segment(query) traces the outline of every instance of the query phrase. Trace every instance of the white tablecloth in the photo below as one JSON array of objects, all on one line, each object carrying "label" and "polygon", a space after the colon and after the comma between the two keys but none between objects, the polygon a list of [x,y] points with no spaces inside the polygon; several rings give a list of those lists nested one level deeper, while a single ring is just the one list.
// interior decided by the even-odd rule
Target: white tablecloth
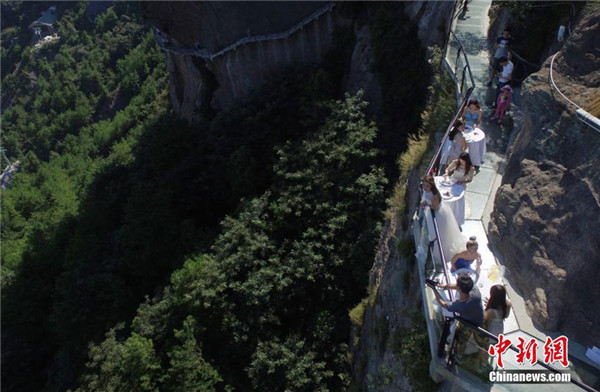
[{"label": "white tablecloth", "polygon": [[466,141],[469,148],[469,154],[473,165],[477,166],[481,166],[481,164],[483,157],[486,152],[486,146],[485,133],[479,128],[472,128],[469,132],[465,132],[464,135]]},{"label": "white tablecloth", "polygon": [[463,226],[465,219],[465,187],[459,184],[447,185],[443,183],[444,176],[436,176],[434,178],[437,189],[439,190],[442,196],[442,202],[449,206],[455,217],[459,226]]}]

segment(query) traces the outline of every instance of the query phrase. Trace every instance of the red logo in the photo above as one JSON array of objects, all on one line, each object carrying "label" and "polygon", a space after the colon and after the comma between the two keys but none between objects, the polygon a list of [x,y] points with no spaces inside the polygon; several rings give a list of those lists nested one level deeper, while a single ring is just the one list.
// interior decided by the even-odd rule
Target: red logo
[{"label": "red logo", "polygon": [[544,361],[547,365],[557,361],[566,367],[569,365],[568,356],[568,338],[564,336],[560,336],[553,340],[549,337],[547,337],[546,342],[544,346]]},{"label": "red logo", "polygon": [[[544,363],[548,364],[552,364],[557,361],[567,368],[569,366],[568,355],[568,338],[564,336],[560,336],[553,340],[548,336],[544,345]],[[517,345],[518,352],[516,356],[517,363],[522,365],[526,362],[532,366],[538,362],[537,357],[537,352],[538,344],[535,338],[532,338],[527,341],[518,336],[519,343]],[[510,339],[505,338],[503,334],[499,334],[497,345],[490,345],[488,349],[488,354],[493,357],[497,357],[497,363],[500,368],[504,368],[504,364],[501,356],[508,350],[512,343]]]},{"label": "red logo", "polygon": [[537,349],[538,345],[536,340],[532,337],[525,345],[525,341],[522,337],[518,337],[519,343],[517,347],[519,351],[516,357],[517,363],[523,365],[526,358],[528,362],[532,366],[537,363]]},{"label": "red logo", "polygon": [[512,345],[510,339],[505,339],[503,334],[499,334],[498,339],[499,339],[498,344],[489,346],[488,353],[491,357],[496,356],[498,357],[498,367],[503,368],[502,356],[508,349]]}]

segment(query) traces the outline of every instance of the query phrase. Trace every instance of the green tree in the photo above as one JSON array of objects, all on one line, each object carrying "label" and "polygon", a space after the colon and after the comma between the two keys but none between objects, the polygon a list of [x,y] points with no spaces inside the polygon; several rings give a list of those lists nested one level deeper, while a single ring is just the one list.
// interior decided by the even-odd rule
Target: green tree
[{"label": "green tree", "polygon": [[194,330],[195,320],[189,315],[183,323],[183,328],[174,332],[179,344],[175,345],[168,353],[169,361],[169,368],[166,375],[165,385],[172,391],[176,392],[199,391],[216,391],[215,386],[222,380],[218,373],[210,364],[206,362],[202,356],[202,352],[194,336]]},{"label": "green tree", "polygon": [[319,356],[308,347],[304,340],[297,336],[290,336],[282,343],[276,339],[266,342],[260,342],[257,347],[248,370],[254,389],[267,392],[290,391],[329,391],[324,381],[333,375],[332,371],[327,369],[327,363],[318,360]]},{"label": "green tree", "polygon": [[131,391],[158,391],[158,379],[160,375],[160,364],[155,352],[152,340],[140,336],[134,333],[123,343],[119,343],[116,337],[116,331],[119,327],[108,332],[104,341],[98,345],[90,345],[90,362],[86,365],[90,369],[94,369],[98,373],[91,373],[82,378],[82,384],[78,391],[105,391],[114,392],[126,390]]}]

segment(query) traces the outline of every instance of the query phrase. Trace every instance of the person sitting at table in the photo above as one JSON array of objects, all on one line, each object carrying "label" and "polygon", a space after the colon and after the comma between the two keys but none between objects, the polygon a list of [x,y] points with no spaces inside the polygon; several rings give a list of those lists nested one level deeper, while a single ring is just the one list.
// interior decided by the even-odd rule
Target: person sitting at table
[{"label": "person sitting at table", "polygon": [[[482,261],[481,259],[481,255],[478,251],[478,244],[476,240],[470,239],[466,244],[466,250],[463,250],[455,254],[451,261],[451,272],[455,272],[461,269],[467,269],[479,275]],[[477,261],[476,268],[475,272],[471,267],[473,261]]]},{"label": "person sitting at table", "polygon": [[479,127],[483,116],[483,112],[477,99],[470,99],[467,106],[463,110],[462,118],[467,128],[472,128]]},{"label": "person sitting at table", "polygon": [[452,177],[455,182],[462,185],[465,185],[473,180],[473,176],[475,172],[475,168],[472,164],[469,154],[467,152],[463,152],[456,160],[452,161],[445,171],[445,176],[449,176],[452,172]]},{"label": "person sitting at table", "polygon": [[442,202],[442,198],[440,193],[435,184],[434,178],[431,176],[422,177],[422,185],[423,191],[421,201],[421,208],[429,207],[434,211],[444,255],[445,260],[449,260],[453,255],[463,247],[465,239],[460,232],[460,228],[450,207]]},{"label": "person sitting at table", "polygon": [[[444,166],[448,164],[459,157],[461,153],[467,151],[468,147],[465,139],[463,135],[464,128],[464,124],[461,119],[457,119],[454,124],[453,127],[448,136],[448,139],[446,143],[449,146],[444,148],[445,152],[443,153],[441,161]],[[443,171],[443,165],[442,168]]]}]

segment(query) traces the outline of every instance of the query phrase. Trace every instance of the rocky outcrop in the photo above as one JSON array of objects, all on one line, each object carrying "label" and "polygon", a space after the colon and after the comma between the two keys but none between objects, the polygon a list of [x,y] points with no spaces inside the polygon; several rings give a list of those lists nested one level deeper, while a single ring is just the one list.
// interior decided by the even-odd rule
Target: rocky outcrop
[{"label": "rocky outcrop", "polygon": [[399,254],[397,247],[398,239],[407,236],[398,225],[397,217],[393,217],[384,228],[375,261],[371,271],[370,286],[373,291],[374,301],[366,309],[362,325],[357,336],[359,344],[354,349],[354,360],[352,366],[353,379],[360,385],[360,390],[394,391],[408,391],[412,389],[409,379],[403,376],[403,365],[399,357],[391,346],[394,334],[399,328],[411,326],[410,311],[419,308],[421,293],[418,286],[419,281],[415,277],[419,270],[414,266],[410,268],[406,258]]},{"label": "rocky outcrop", "polygon": [[425,46],[430,46],[435,44],[444,43],[449,25],[449,15],[451,17],[455,1],[430,2],[432,1],[410,1],[405,3],[405,12],[411,20],[416,21],[418,28],[418,37]]},{"label": "rocky outcrop", "polygon": [[[362,88],[366,90],[366,98],[376,106],[381,99],[381,88],[377,83],[372,65],[373,60],[368,31],[364,21],[358,23],[341,10],[342,6],[338,4],[331,12],[326,12],[286,38],[245,44],[226,54],[210,59],[168,52],[170,76],[170,95],[174,110],[184,117],[191,118],[202,112],[228,108],[234,103],[242,102],[258,89],[270,74],[290,64],[307,63],[320,63],[332,48],[336,32],[341,28],[354,29],[356,43],[345,78],[347,90],[354,91]],[[329,5],[325,2],[143,2],[141,7],[145,19],[160,30],[174,47],[192,49],[196,48],[215,53],[246,37],[254,37],[285,32],[301,21]],[[449,20],[453,2],[430,2],[406,3],[404,10],[419,25],[419,35],[424,45],[442,44],[445,28]],[[366,3],[366,14],[356,16],[364,19],[369,9],[377,6]]]},{"label": "rocky outcrop", "polygon": [[[521,288],[532,318],[543,329],[562,333],[583,344],[590,345],[600,341],[600,314],[596,305],[600,292],[598,281],[600,271],[600,134],[577,120],[574,109],[548,84],[550,58],[540,71],[532,75],[523,83],[521,97],[524,124],[511,149],[502,185],[496,196],[490,231],[493,242],[501,252],[517,287]],[[556,57],[554,68],[554,78],[563,93],[581,106],[592,94],[598,94],[600,85],[600,49],[597,38],[600,34],[600,9],[588,6],[582,13],[573,34]]]},{"label": "rocky outcrop", "polygon": [[370,103],[370,107],[373,112],[382,107],[383,101],[383,92],[373,66],[374,60],[373,49],[371,45],[371,36],[367,25],[355,26],[354,32],[356,37],[356,43],[352,54],[348,79],[346,83],[346,87],[348,91],[354,94],[361,89],[364,91],[363,99]]}]

